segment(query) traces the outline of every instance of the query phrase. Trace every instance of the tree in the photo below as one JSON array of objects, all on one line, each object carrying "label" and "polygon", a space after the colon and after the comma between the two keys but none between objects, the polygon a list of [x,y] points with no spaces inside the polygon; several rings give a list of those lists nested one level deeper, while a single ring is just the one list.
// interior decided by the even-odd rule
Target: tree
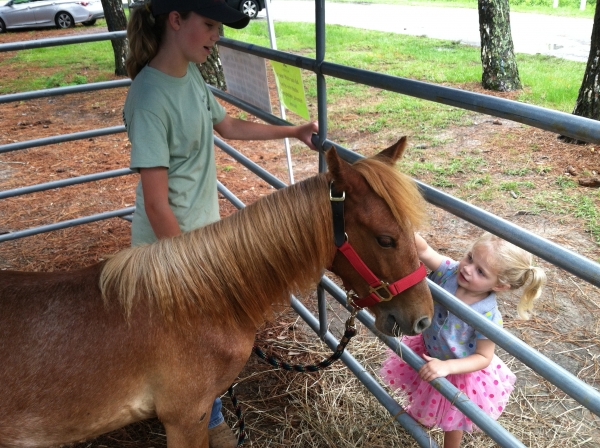
[{"label": "tree", "polygon": [[[101,0],[109,32],[126,30],[127,26],[127,20],[124,11],[123,12],[122,0]],[[115,74],[121,76],[127,76],[125,62],[127,55],[127,39],[115,39],[111,41],[115,58]]]},{"label": "tree", "polygon": [[[595,11],[591,39],[590,51],[585,72],[576,102],[575,107],[572,114],[596,120],[600,120],[600,102],[599,98],[600,90],[600,80],[598,79],[600,75],[600,9],[597,0]],[[586,142],[562,135],[558,138],[567,143],[574,143],[581,144]]]},{"label": "tree", "polygon": [[481,46],[481,58],[483,71],[482,78],[482,85],[485,89],[503,92],[517,90],[522,88],[515,57],[510,25],[510,13],[508,0],[478,0],[478,4]]},{"label": "tree", "polygon": [[218,46],[215,45],[211,50],[210,54],[207,58],[206,62],[197,65],[204,80],[210,85],[224,91],[226,90],[226,84],[222,65],[219,57]]},{"label": "tree", "polygon": [[[204,80],[210,85],[225,91],[226,89],[226,84],[222,65],[219,57],[218,46],[214,45],[205,63],[200,64],[196,64]],[[219,30],[220,36],[224,36],[223,26],[221,23]]]}]

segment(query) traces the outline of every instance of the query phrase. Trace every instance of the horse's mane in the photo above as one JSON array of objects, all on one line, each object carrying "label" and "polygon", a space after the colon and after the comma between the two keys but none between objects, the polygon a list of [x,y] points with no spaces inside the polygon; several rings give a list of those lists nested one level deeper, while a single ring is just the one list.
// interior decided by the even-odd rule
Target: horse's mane
[{"label": "horse's mane", "polygon": [[[327,175],[320,174],[264,197],[227,218],[176,237],[157,241],[153,244],[125,249],[106,261],[101,273],[100,286],[106,304],[116,299],[124,308],[126,316],[130,316],[137,301],[145,300],[150,311],[157,311],[168,320],[180,320],[189,314],[198,312],[226,324],[234,324],[249,319],[257,326],[272,315],[274,304],[289,304],[289,294],[307,289],[317,282],[324,268],[331,263],[335,250],[332,240],[332,221]],[[384,162],[372,158],[359,161],[353,165],[365,178],[377,194],[387,202],[400,225],[411,229],[420,223],[424,214],[423,201],[414,182]]]},{"label": "horse's mane", "polygon": [[130,315],[136,301],[147,300],[151,310],[157,310],[169,320],[183,318],[190,312],[200,312],[214,319],[233,324],[249,318],[258,326],[272,313],[273,304],[289,304],[289,293],[306,289],[318,281],[323,269],[333,258],[331,214],[326,175],[318,175],[264,197],[224,219],[176,237],[157,241],[153,244],[126,249],[107,260],[101,274],[100,285],[106,303],[116,297],[125,309],[126,315]]}]

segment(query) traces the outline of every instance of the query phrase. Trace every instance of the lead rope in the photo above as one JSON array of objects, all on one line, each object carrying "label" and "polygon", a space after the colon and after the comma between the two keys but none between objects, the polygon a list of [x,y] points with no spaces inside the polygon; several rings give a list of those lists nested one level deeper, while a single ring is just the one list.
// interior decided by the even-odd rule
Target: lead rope
[{"label": "lead rope", "polygon": [[[300,364],[293,365],[283,361],[273,356],[266,355],[262,349],[255,345],[253,347],[253,352],[271,365],[277,368],[289,371],[306,372],[316,372],[330,366],[341,357],[345,349],[351,338],[355,336],[357,332],[355,325],[355,319],[358,309],[354,308],[345,324],[345,332],[338,345],[335,352],[327,358],[315,364],[304,365]],[[228,389],[228,393],[234,407],[236,416],[238,420],[236,424],[239,428],[239,432],[237,446],[241,446],[246,439],[244,416],[240,405],[234,393],[234,387],[233,385]]]}]

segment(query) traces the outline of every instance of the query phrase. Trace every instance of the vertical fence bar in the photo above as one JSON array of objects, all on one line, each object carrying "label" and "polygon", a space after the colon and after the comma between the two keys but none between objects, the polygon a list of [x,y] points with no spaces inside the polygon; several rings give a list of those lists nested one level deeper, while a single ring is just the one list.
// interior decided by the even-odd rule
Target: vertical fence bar
[{"label": "vertical fence bar", "polygon": [[[316,73],[317,79],[317,95],[318,113],[319,135],[319,172],[325,172],[327,168],[323,153],[324,145],[327,135],[327,108],[326,85],[324,77],[318,69]],[[315,0],[315,23],[316,45],[316,64],[319,68],[325,57],[325,0]],[[323,339],[327,331],[327,314],[325,294],[324,289],[319,285],[317,289],[319,324],[319,336]]]},{"label": "vertical fence bar", "polygon": [[[317,93],[318,120],[319,128],[319,148],[322,152],[327,135],[327,103],[326,84],[324,76],[321,72],[320,68],[325,58],[325,40],[326,36],[325,25],[325,0],[315,0],[315,22],[316,44],[316,61]],[[319,172],[326,172],[326,165],[321,151],[319,158]]]}]

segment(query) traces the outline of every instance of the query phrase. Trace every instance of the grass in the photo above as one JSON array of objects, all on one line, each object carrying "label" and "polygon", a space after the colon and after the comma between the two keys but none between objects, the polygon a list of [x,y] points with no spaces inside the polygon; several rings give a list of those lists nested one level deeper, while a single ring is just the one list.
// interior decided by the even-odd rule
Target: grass
[{"label": "grass", "polygon": [[[481,78],[480,49],[455,42],[331,25],[327,28],[327,60],[331,62],[425,82],[460,87],[478,86]],[[471,125],[474,114],[460,109],[372,88],[329,77],[327,83],[329,125],[332,132],[342,135],[351,132],[381,134],[402,132],[411,136],[415,144],[422,143],[432,149],[446,143],[440,132],[453,125]],[[21,51],[1,61],[0,66],[11,65],[21,70],[20,76],[2,80],[1,93],[42,89],[111,79],[114,62],[110,42],[97,42],[85,44]],[[586,64],[542,55],[517,54],[517,60],[524,90],[516,95],[516,100],[564,112],[572,112]],[[406,168],[415,176],[428,176],[432,185],[441,188],[461,188],[453,193],[471,198],[474,193],[481,200],[492,200],[494,192],[510,191],[519,196],[530,188],[526,181],[507,181],[491,186],[489,178],[475,160],[463,154],[444,163],[412,161]],[[279,49],[314,58],[314,24],[281,22],[275,24]],[[512,11],[576,14],[592,13],[594,4],[588,3],[585,11],[579,11],[579,1],[561,1],[558,10],[552,9],[550,0],[519,0],[510,3]],[[270,42],[265,21],[253,21],[243,30],[226,29],[227,37],[268,47]],[[426,1],[382,0],[388,3],[404,5],[428,5],[476,8],[475,1]],[[310,72],[303,72],[308,104],[316,104],[316,77]],[[597,215],[581,210],[575,214],[585,220],[596,240],[600,242]],[[546,168],[537,166],[525,168],[505,168],[505,176],[527,177],[534,169],[538,175]],[[459,183],[456,175],[469,172],[475,178]],[[579,201],[568,198],[563,209],[571,210]],[[352,120],[346,118],[348,103],[353,104]],[[53,74],[39,77],[37,71]],[[564,187],[576,191],[576,185]],[[99,21],[97,26],[105,25],[104,21]],[[313,105],[312,115],[317,116]],[[531,206],[537,206],[535,199]]]},{"label": "grass", "polygon": [[[327,61],[431,83],[456,85],[479,84],[481,80],[480,48],[463,45],[456,42],[357,29],[333,25],[327,27]],[[585,63],[564,60],[540,55],[518,54],[517,59],[524,90],[517,96],[517,100],[565,112],[572,112],[585,69]],[[287,23],[276,23],[275,27],[278,38],[278,46],[281,50],[302,54],[308,57],[314,57],[314,28],[313,24]],[[436,105],[430,107],[413,98],[400,98],[395,94],[387,92],[379,96],[378,112],[386,109],[411,111],[420,116],[432,114],[432,120],[440,119],[440,112],[444,117],[443,121],[454,122],[463,115],[453,116],[452,108]],[[227,30],[227,37],[269,47],[266,23],[254,20],[245,30]],[[356,89],[354,85],[345,81],[328,79],[328,93],[333,101],[351,93],[359,98],[369,94],[365,88]],[[315,84],[312,75],[306,75],[305,86],[308,96],[316,95]]]},{"label": "grass", "polygon": [[595,241],[600,244],[600,214],[598,206],[600,199],[600,191],[590,194],[586,194],[584,190],[579,189],[578,186],[572,179],[563,175],[557,177],[555,183],[559,190],[551,195],[550,201],[547,195],[547,192],[541,193],[535,197],[536,204],[541,207],[551,208],[552,213],[565,215],[569,214],[577,218],[581,218],[585,223],[586,229]]},{"label": "grass", "polygon": [[[454,42],[388,33],[356,29],[340,26],[327,26],[327,61],[436,84],[441,84],[467,89],[479,86],[481,78],[481,66],[479,49]],[[328,116],[331,131],[338,130],[341,137],[348,132],[390,133],[399,132],[410,135],[412,141],[425,143],[429,147],[436,147],[443,143],[439,131],[455,125],[470,125],[474,114],[460,109],[351,83],[343,80],[327,78]],[[586,64],[549,57],[518,54],[517,59],[525,90],[515,96],[517,100],[569,113],[573,109]],[[275,23],[278,46],[282,50],[314,57],[314,28],[311,24],[291,23]],[[227,37],[269,47],[266,23],[255,21],[245,31],[227,30]],[[313,73],[304,72],[304,81],[308,103],[316,104],[316,82]],[[435,181],[437,187],[452,186],[452,182],[438,176]],[[353,120],[348,120],[345,111],[349,101],[354,105]]]},{"label": "grass", "polygon": [[[559,4],[558,8],[553,8],[553,0],[510,0],[510,10],[515,12],[536,13],[551,15],[592,18],[594,14],[595,2],[586,2],[585,9],[580,11],[580,1],[576,0],[559,0]],[[377,0],[360,0],[360,3],[368,3],[389,4],[411,6],[423,6],[476,9],[478,4],[477,0]],[[357,3],[357,0],[326,0],[330,2],[343,3]]]},{"label": "grass", "polygon": [[[3,77],[0,89],[0,94],[43,89],[62,86],[104,81],[109,80],[114,72],[114,57],[110,41],[89,43],[78,45],[60,46],[21,51],[7,58],[0,59],[0,68],[9,66],[19,72],[18,76],[8,78]],[[91,76],[87,75],[88,71]]]},{"label": "grass", "polygon": [[586,230],[597,243],[600,244],[600,215],[597,204],[600,199],[600,194],[596,193],[591,195],[586,194],[579,190],[573,181],[562,179],[557,179],[557,184],[561,190],[552,192],[546,191],[537,193],[532,199],[539,209],[549,212],[555,215],[572,216],[576,218],[581,218],[585,223]]}]

